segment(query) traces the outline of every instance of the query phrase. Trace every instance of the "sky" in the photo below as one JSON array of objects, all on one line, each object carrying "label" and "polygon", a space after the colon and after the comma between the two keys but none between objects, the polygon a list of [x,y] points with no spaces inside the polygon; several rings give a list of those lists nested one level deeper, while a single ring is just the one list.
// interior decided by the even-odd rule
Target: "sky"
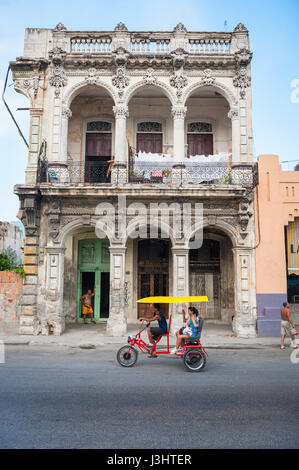
[{"label": "sky", "polygon": [[[238,0],[153,0],[149,2],[134,0],[80,0],[64,1],[0,0],[0,88],[2,92],[9,61],[23,54],[24,31],[28,27],[54,28],[57,23],[61,22],[70,30],[112,30],[121,21],[131,30],[171,30],[181,21],[189,31],[232,31],[240,21],[249,29],[251,50],[253,51],[252,70],[253,121],[254,155],[256,159],[261,154],[278,154],[281,161],[294,161],[299,164],[299,46],[298,42],[299,0],[252,0],[247,2]],[[0,107],[0,220],[15,220],[19,205],[17,196],[13,194],[13,185],[24,183],[26,163],[28,152],[1,100]],[[15,111],[20,107],[28,107],[27,99],[14,91],[10,75],[8,82],[6,99],[27,139],[29,130],[29,111]],[[293,169],[293,163],[282,166],[286,169]]]}]

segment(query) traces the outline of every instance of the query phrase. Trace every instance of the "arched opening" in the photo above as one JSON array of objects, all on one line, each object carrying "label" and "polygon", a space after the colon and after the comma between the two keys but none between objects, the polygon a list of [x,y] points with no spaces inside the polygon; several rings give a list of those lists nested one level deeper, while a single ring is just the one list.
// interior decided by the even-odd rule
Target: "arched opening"
[{"label": "arched opening", "polygon": [[138,180],[138,178],[143,182],[162,182],[163,178],[163,169],[170,169],[172,165],[173,145],[173,123],[171,113],[171,102],[165,91],[160,87],[152,85],[146,85],[138,88],[131,96],[128,104],[129,112],[129,117],[127,121],[127,134],[130,150],[130,171],[131,181]]},{"label": "arched opening", "polygon": [[220,90],[211,86],[202,86],[195,89],[188,97],[186,104],[187,108],[186,123],[186,153],[188,157],[201,156],[207,157],[211,155],[228,154],[232,152],[232,130],[231,121],[228,117],[228,113],[230,109],[230,104]]},{"label": "arched opening", "polygon": [[200,249],[190,249],[189,256],[189,287],[190,295],[207,295],[209,299],[207,307],[207,319],[231,324],[234,313],[235,302],[234,295],[234,264],[232,247],[233,247],[231,239],[222,231],[216,228],[206,227],[203,232],[203,243]]},{"label": "arched opening", "polygon": [[[137,241],[137,298],[142,298],[150,296],[165,296],[169,295],[169,271],[170,243],[168,239],[146,239]],[[149,306],[142,304],[138,304],[138,318],[149,315],[150,317],[152,312],[148,311]],[[168,304],[161,304],[160,309],[163,314],[168,317]]]},{"label": "arched opening", "polygon": [[[83,319],[82,312],[82,303],[79,298],[90,290],[95,293],[91,298],[91,304],[93,311],[94,320],[98,323],[107,321],[109,314],[110,267],[109,241],[108,238],[99,239],[96,235],[94,227],[81,227],[74,230],[65,237],[64,268],[63,310],[66,324],[82,323]],[[90,314],[86,318],[88,322],[91,318]]]},{"label": "arched opening", "polygon": [[109,162],[114,154],[114,117],[113,110],[114,102],[109,93],[104,88],[99,86],[89,85],[79,90],[72,102],[70,108],[72,114],[69,120],[68,129],[68,142],[67,147],[68,165],[71,182],[98,183],[109,183],[110,179]]}]

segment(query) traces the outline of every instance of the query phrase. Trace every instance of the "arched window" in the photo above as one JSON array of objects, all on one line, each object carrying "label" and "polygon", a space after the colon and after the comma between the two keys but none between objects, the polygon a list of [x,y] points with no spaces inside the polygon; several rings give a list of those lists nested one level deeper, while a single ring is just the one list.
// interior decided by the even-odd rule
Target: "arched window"
[{"label": "arched window", "polygon": [[187,129],[188,156],[195,155],[207,155],[213,154],[213,131],[211,123],[198,121],[199,122],[192,122],[188,124]]}]

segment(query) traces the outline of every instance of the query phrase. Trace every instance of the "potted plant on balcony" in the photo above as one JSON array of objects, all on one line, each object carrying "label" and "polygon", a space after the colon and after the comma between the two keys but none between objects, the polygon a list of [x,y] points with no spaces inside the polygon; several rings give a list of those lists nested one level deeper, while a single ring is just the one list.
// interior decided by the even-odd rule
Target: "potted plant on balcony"
[{"label": "potted plant on balcony", "polygon": [[223,180],[224,184],[231,184],[232,182],[232,177],[231,173],[227,173],[229,174],[225,175]]},{"label": "potted plant on balcony", "polygon": [[130,170],[129,173],[130,181],[133,182],[143,182],[144,180],[144,174],[139,175],[138,176],[134,170]]},{"label": "potted plant on balcony", "polygon": [[171,169],[163,169],[162,172],[163,179],[163,183],[169,183],[170,181],[170,179]]}]

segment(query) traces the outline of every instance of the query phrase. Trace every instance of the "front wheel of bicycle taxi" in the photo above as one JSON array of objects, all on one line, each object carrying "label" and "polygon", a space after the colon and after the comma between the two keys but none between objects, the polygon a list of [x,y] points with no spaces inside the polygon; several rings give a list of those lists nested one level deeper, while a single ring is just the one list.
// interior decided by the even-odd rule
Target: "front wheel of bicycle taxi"
[{"label": "front wheel of bicycle taxi", "polygon": [[201,370],[205,367],[206,361],[206,356],[204,352],[201,349],[197,348],[193,348],[191,349],[187,349],[184,354],[183,359],[185,367],[190,371],[196,372]]},{"label": "front wheel of bicycle taxi", "polygon": [[117,360],[120,365],[124,367],[130,367],[134,366],[137,361],[138,357],[138,351],[133,347],[129,348],[131,347],[129,345],[125,345],[118,350],[117,355]]}]

